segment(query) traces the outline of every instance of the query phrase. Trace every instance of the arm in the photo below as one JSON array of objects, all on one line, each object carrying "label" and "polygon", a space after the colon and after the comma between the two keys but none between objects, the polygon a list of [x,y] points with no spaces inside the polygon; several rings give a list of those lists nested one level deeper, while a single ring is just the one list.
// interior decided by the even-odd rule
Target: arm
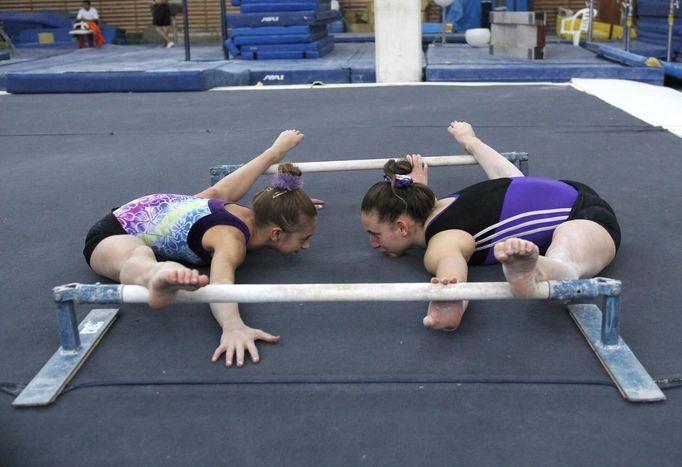
[{"label": "arm", "polygon": [[475,134],[471,125],[465,122],[454,121],[448,126],[448,131],[467,152],[473,156],[484,171],[489,179],[493,179],[507,177],[521,177],[525,175],[513,164],[495,150],[478,139]]},{"label": "arm", "polygon": [[[263,340],[269,342],[277,342],[279,338],[261,330],[248,327],[241,319],[237,303],[211,303],[210,307],[214,317],[222,329],[220,342],[212,357],[212,362],[216,362],[224,352],[226,366],[231,367],[235,358],[238,367],[243,367],[245,352],[249,352],[254,363],[259,362],[259,354],[255,344],[256,340]],[[242,263],[246,253],[246,249],[241,232],[231,226],[215,226],[208,230],[201,241],[204,247],[214,252],[211,263],[210,284],[233,284],[236,268]]]},{"label": "arm", "polygon": [[298,145],[303,140],[304,135],[297,130],[286,130],[279,135],[270,148],[266,149],[264,152],[224,178],[214,185],[199,193],[196,196],[204,198],[213,198],[222,199],[230,201],[237,201],[241,199],[256,181],[258,177],[264,173],[271,165],[281,162],[289,151]]},{"label": "arm", "polygon": [[[424,259],[425,269],[435,276],[431,282],[435,284],[439,283],[444,285],[467,281],[468,269],[468,261],[475,250],[475,242],[473,237],[467,232],[460,230],[446,230],[435,235],[429,242]],[[434,301],[429,304],[427,315],[424,319],[424,325],[436,329],[453,330],[457,328],[468,305],[468,301]]]}]

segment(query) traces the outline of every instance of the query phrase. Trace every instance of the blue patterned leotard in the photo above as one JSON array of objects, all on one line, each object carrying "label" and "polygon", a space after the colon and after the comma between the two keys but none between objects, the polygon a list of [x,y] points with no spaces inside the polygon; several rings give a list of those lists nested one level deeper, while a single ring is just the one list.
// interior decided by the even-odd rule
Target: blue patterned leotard
[{"label": "blue patterned leotard", "polygon": [[223,200],[200,198],[186,195],[170,194],[152,194],[132,201],[116,209],[113,214],[127,233],[139,238],[161,258],[182,261],[197,265],[210,263],[211,254],[202,247],[201,240],[206,230],[216,225],[228,225],[236,227],[244,234],[246,243],[249,239],[250,233],[243,221],[227,211],[224,207],[227,202]]}]

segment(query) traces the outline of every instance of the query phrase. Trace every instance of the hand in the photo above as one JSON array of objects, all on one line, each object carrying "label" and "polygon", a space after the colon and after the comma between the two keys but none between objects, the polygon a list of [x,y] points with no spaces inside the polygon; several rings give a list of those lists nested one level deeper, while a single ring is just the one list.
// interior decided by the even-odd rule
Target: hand
[{"label": "hand", "polygon": [[215,351],[212,357],[211,361],[216,362],[224,352],[225,354],[226,367],[232,367],[234,358],[236,357],[237,367],[242,367],[244,364],[245,351],[249,352],[253,363],[259,363],[259,354],[254,341],[261,340],[272,343],[279,342],[279,336],[275,336],[267,333],[259,329],[254,329],[242,324],[237,328],[226,330],[222,333],[220,344]]},{"label": "hand", "polygon": [[282,132],[277,138],[272,145],[272,149],[276,150],[280,158],[276,162],[281,161],[287,153],[289,151],[298,145],[304,138],[304,134],[295,129],[290,129]]},{"label": "hand", "polygon": [[466,143],[472,139],[476,138],[476,136],[471,125],[468,123],[461,121],[454,121],[449,124],[448,131],[462,146],[466,147]]},{"label": "hand", "polygon": [[[449,331],[453,331],[458,328],[464,312],[466,308],[466,301],[433,301],[429,303],[427,315],[423,320],[424,326],[434,329]],[[457,277],[443,277],[439,278],[435,277],[431,279],[431,284],[440,284],[445,285],[457,283]]]},{"label": "hand", "polygon": [[424,160],[420,154],[414,154],[410,155],[407,155],[406,158],[411,164],[413,168],[411,172],[408,174],[414,182],[423,184],[428,185],[428,164],[425,159]]},{"label": "hand", "polygon": [[311,200],[313,203],[315,207],[318,211],[324,208],[325,204],[325,201],[320,199],[315,198],[311,198]]}]

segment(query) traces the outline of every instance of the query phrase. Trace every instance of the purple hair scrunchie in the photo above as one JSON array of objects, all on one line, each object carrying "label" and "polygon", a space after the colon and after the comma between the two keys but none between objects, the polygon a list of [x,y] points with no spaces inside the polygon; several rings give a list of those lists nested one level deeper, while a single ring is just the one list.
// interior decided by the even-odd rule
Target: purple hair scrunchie
[{"label": "purple hair scrunchie", "polygon": [[[397,174],[395,177],[395,188],[407,188],[413,185],[413,179],[409,175],[405,175]],[[390,184],[392,183],[392,178],[386,175],[384,177],[385,181]]]},{"label": "purple hair scrunchie", "polygon": [[280,190],[293,191],[303,188],[303,181],[302,176],[299,176],[288,173],[279,172],[273,176],[271,184],[273,187]]}]

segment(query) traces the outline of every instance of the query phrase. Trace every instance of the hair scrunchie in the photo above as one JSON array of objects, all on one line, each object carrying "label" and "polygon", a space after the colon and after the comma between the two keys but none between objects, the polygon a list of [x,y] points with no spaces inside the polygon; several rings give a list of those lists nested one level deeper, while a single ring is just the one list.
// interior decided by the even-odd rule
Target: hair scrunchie
[{"label": "hair scrunchie", "polygon": [[[413,179],[408,175],[395,174],[395,188],[407,188],[413,185]],[[394,179],[385,174],[384,179],[387,183],[392,184]]]},{"label": "hair scrunchie", "polygon": [[283,173],[281,172],[274,175],[272,179],[271,186],[279,190],[294,191],[303,188],[303,180],[302,176],[299,176],[288,173]]}]

